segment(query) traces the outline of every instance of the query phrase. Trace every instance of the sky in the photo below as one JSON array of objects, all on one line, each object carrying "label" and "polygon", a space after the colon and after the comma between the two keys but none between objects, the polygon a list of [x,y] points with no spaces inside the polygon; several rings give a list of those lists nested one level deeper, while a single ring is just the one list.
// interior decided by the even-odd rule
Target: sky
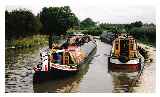
[{"label": "sky", "polygon": [[[144,4],[142,5],[138,3],[135,3],[137,0],[134,0],[135,2],[128,2],[125,4],[122,2],[116,2],[118,3],[111,2],[115,0],[110,0],[110,1],[109,3],[107,0],[83,0],[79,1],[75,0],[43,0],[43,2],[35,2],[38,0],[26,0],[31,2],[29,2],[23,3],[25,2],[16,3],[6,5],[6,10],[8,10],[10,11],[14,9],[21,8],[25,8],[30,10],[35,14],[39,13],[43,7],[48,7],[53,6],[51,7],[58,6],[70,6],[71,9],[73,13],[77,14],[76,15],[81,21],[88,17],[92,18],[95,22],[104,23],[116,23],[120,24],[129,23],[137,21],[141,21],[145,23],[156,23],[156,10],[152,3],[151,5],[148,4]],[[118,1],[120,0],[116,0]],[[131,0],[127,0],[129,1]],[[44,2],[45,1],[47,2]]]}]

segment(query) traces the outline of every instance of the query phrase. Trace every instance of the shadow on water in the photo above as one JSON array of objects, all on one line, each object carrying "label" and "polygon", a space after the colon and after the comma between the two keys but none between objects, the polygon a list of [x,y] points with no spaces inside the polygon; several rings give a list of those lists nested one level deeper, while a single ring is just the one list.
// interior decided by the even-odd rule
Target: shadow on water
[{"label": "shadow on water", "polygon": [[45,77],[47,79],[37,83],[35,83],[34,80],[38,80],[34,78],[35,74],[34,73],[33,80],[33,88],[34,92],[50,92],[54,93],[59,92],[79,92],[79,84],[84,75],[88,72],[89,66],[90,63],[93,58],[93,56],[96,52],[96,48],[85,61],[85,63],[80,66],[80,68],[79,72],[73,73],[69,73],[66,75],[52,74],[52,73],[48,75]]}]

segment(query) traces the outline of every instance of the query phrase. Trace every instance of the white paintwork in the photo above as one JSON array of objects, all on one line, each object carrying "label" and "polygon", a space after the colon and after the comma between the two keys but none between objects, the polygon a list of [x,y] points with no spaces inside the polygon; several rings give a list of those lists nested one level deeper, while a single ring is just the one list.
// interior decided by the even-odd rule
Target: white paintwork
[{"label": "white paintwork", "polygon": [[56,53],[63,52],[66,50],[57,50]]},{"label": "white paintwork", "polygon": [[41,56],[42,60],[42,70],[40,71],[46,71],[45,68],[45,64],[48,68],[48,53],[46,52],[41,52],[42,58]]},{"label": "white paintwork", "polygon": [[127,61],[129,62],[123,63],[121,62],[117,59],[110,58],[110,62],[112,63],[119,64],[138,64],[139,63],[139,59],[134,59]]},{"label": "white paintwork", "polygon": [[52,67],[60,70],[75,71],[77,70],[77,68],[69,68],[71,67],[66,65],[54,64],[53,62]]}]

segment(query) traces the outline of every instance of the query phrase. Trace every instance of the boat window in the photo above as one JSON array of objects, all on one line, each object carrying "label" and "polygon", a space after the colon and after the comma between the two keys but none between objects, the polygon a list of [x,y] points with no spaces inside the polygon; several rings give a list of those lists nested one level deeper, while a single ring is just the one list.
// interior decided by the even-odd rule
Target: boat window
[{"label": "boat window", "polygon": [[63,59],[63,64],[69,64],[69,58],[70,60],[69,56],[69,52],[64,52]]},{"label": "boat window", "polygon": [[131,40],[131,44],[135,43],[134,42],[134,40]]},{"label": "boat window", "polygon": [[133,44],[130,45],[130,50],[133,50]]},{"label": "boat window", "polygon": [[115,42],[115,47],[117,51],[118,49],[118,45],[119,41],[117,39]]},{"label": "boat window", "polygon": [[115,47],[116,49],[117,51],[118,49],[118,45],[117,43]]},{"label": "boat window", "polygon": [[54,62],[57,63],[61,64],[61,55],[58,53],[54,53],[53,56]]}]

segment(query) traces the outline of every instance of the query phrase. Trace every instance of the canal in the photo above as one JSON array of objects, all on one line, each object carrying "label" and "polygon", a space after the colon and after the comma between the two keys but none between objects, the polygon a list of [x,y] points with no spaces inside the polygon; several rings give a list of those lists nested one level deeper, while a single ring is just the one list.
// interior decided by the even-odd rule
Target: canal
[{"label": "canal", "polygon": [[[76,74],[75,75],[63,78],[54,78],[56,79],[46,81],[40,84],[37,84],[33,83],[33,77],[34,73],[33,68],[40,60],[39,53],[40,49],[46,48],[48,46],[39,47],[24,49],[6,49],[5,54],[5,91],[6,93],[23,92],[47,92],[51,93],[60,92],[60,93],[67,92],[78,93],[76,92],[85,93],[108,93],[115,92],[113,93],[120,92],[154,92],[155,90],[155,60],[151,63],[149,63],[145,64],[144,70],[139,78],[137,78],[138,72],[126,72],[108,70],[107,58],[109,54],[111,49],[111,45],[104,43],[99,40],[97,40],[97,48],[93,53],[86,63],[82,65],[81,70]],[[155,51],[152,53],[155,54]]]}]

